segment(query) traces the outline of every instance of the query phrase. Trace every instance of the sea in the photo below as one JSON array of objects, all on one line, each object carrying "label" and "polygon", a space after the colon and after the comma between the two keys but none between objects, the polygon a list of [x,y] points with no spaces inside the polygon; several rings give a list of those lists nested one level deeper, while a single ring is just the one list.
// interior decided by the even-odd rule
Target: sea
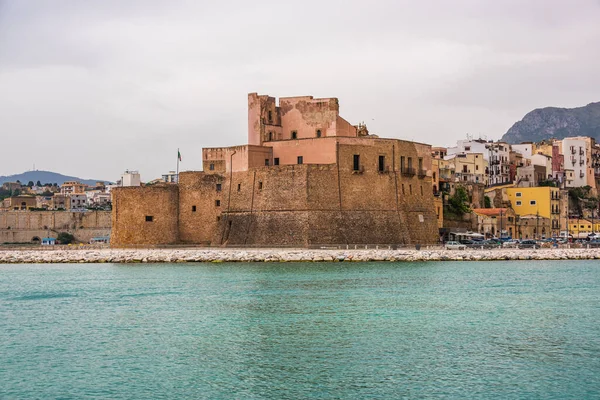
[{"label": "sea", "polygon": [[600,262],[594,261],[508,261],[504,262],[294,263],[84,264],[34,264],[0,265],[0,399],[399,399],[403,398],[500,399],[600,399]]}]

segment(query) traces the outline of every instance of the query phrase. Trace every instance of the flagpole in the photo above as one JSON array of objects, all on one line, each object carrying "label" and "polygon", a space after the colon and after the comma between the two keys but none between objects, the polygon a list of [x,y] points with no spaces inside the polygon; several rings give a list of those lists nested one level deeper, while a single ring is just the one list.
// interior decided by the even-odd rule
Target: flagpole
[{"label": "flagpole", "polygon": [[178,185],[179,171],[179,164],[180,156],[179,149],[178,147],[177,160],[176,177],[176,181]]}]

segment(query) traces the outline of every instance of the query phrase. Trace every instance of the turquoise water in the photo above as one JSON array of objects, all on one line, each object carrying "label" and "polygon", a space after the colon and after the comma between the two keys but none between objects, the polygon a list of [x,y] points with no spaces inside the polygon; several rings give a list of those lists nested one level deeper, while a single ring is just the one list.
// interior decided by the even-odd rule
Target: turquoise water
[{"label": "turquoise water", "polygon": [[112,399],[166,399],[195,398],[217,399],[404,398],[598,398],[600,394],[600,264],[594,261],[539,262],[401,263],[298,263],[270,264],[0,265],[0,398],[33,399],[107,398]]}]

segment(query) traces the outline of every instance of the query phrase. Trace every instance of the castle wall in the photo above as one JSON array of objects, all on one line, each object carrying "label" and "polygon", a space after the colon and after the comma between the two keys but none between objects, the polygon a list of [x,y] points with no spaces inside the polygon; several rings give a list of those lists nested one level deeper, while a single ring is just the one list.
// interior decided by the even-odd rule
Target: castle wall
[{"label": "castle wall", "polygon": [[[113,201],[111,246],[145,245],[157,245],[174,244],[178,242],[178,224],[179,194],[178,185],[155,185],[143,187],[119,187],[112,190]],[[146,217],[151,217],[152,221],[147,221]]]},{"label": "castle wall", "polygon": [[76,240],[82,242],[88,242],[93,237],[109,235],[111,230],[111,212],[105,211],[72,212],[62,211],[6,211],[0,213],[0,243],[22,243],[31,242],[34,237],[56,237],[59,232],[65,232],[73,234]]},{"label": "castle wall", "polygon": [[179,176],[179,240],[183,243],[211,244],[218,225],[218,219],[226,204],[229,188],[222,174],[206,174],[202,172],[182,172]]},{"label": "castle wall", "polygon": [[280,98],[279,103],[280,103],[281,121],[283,140],[292,138],[292,130],[297,132],[297,139],[312,138],[316,137],[317,130],[321,130],[321,137],[332,136],[336,136],[336,123],[339,112],[339,107],[338,100],[334,98],[319,99],[315,99],[311,96],[295,97]]}]

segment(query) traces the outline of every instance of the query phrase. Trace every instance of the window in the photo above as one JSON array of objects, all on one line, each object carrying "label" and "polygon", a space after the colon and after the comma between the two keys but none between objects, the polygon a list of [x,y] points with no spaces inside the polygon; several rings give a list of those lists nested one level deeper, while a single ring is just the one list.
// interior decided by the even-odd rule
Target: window
[{"label": "window", "polygon": [[209,166],[209,170],[213,171],[215,168],[214,162],[213,164],[212,162]]},{"label": "window", "polygon": [[222,190],[222,185],[221,183],[217,183],[216,186],[216,191],[219,192]]},{"label": "window", "polygon": [[516,201],[516,206],[521,206],[522,204],[522,202],[520,201]]},{"label": "window", "polygon": [[317,129],[316,132],[316,137],[319,138],[322,136],[322,131],[319,129]]},{"label": "window", "polygon": [[379,172],[384,172],[385,166],[385,156],[379,156],[378,169]]},{"label": "window", "polygon": [[297,159],[297,164],[303,164],[303,156],[298,156]]},{"label": "window", "polygon": [[273,140],[273,132],[270,131],[268,134],[268,140],[271,141]]},{"label": "window", "polygon": [[192,208],[192,212],[196,212],[196,205],[193,205]]},{"label": "window", "polygon": [[272,111],[268,111],[268,118],[269,122],[272,122]]},{"label": "window", "polygon": [[360,169],[360,155],[355,155],[357,154],[353,155],[353,170],[355,171],[359,171]]},{"label": "window", "polygon": [[412,186],[413,185],[409,184],[409,194],[412,194]]},{"label": "window", "polygon": [[423,160],[424,159],[420,158],[418,160],[418,167],[419,171],[422,171],[423,169]]},{"label": "window", "polygon": [[274,162],[273,164],[277,166],[277,165],[281,165],[280,164],[279,158],[274,158]]},{"label": "window", "polygon": [[531,200],[530,203],[530,205],[536,205],[536,200]]},{"label": "window", "polygon": [[421,184],[420,189],[421,196],[423,196],[423,187]]},{"label": "window", "polygon": [[292,139],[297,139],[297,131],[292,131],[291,134]]},{"label": "window", "polygon": [[267,159],[265,159],[265,166],[269,166],[270,165],[270,161],[267,157]]},{"label": "window", "polygon": [[262,181],[259,181],[258,184],[258,189],[261,190],[263,189],[263,185]]},{"label": "window", "polygon": [[240,192],[241,190],[241,183],[238,183],[237,187],[237,191]]},{"label": "window", "polygon": [[475,167],[475,170],[479,170],[479,166],[477,164]]},{"label": "window", "polygon": [[471,149],[471,147],[469,146],[465,146],[465,151],[470,151]]},{"label": "window", "polygon": [[145,216],[145,221],[148,222],[153,222],[153,216]]},{"label": "window", "polygon": [[400,171],[403,172],[404,172],[405,158],[406,157],[402,156],[400,158]]},{"label": "window", "polygon": [[516,192],[515,195],[517,197],[522,197],[522,193],[520,192]]},{"label": "window", "polygon": [[216,219],[217,222],[220,221],[221,217],[219,216],[217,216]]},{"label": "window", "polygon": [[216,207],[220,207],[220,200],[215,200],[215,205]]}]

